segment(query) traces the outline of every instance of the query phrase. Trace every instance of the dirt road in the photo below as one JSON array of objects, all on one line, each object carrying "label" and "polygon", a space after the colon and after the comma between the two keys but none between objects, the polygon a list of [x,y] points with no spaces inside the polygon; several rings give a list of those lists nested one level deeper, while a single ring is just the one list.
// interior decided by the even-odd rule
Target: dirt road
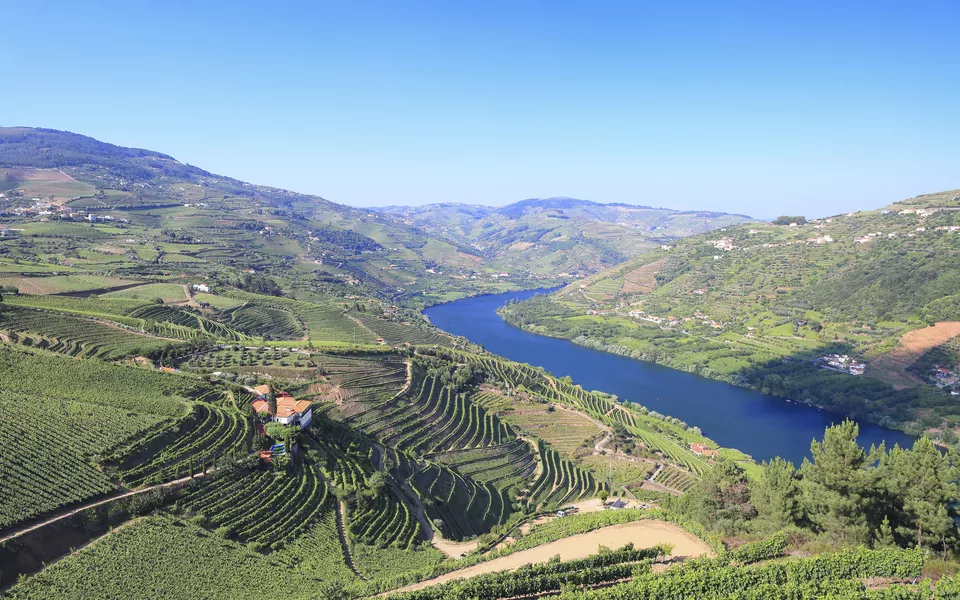
[{"label": "dirt road", "polygon": [[510,570],[526,565],[545,562],[558,553],[563,561],[583,558],[598,552],[601,545],[613,549],[632,542],[637,547],[649,547],[659,544],[671,544],[674,548],[672,556],[678,558],[713,554],[705,542],[671,523],[649,520],[617,525],[570,537],[445,574],[429,580],[407,586],[391,592],[416,590],[432,585],[483,574]]},{"label": "dirt road", "polygon": [[[32,525],[12,530],[6,535],[0,539],[0,544],[29,532],[46,526],[50,524],[70,517],[80,512],[90,508],[114,502],[120,499],[144,493],[155,489],[176,486],[188,482],[192,479],[200,479],[206,474],[197,474],[196,476],[186,477],[172,481],[143,488],[116,493],[104,499],[90,502],[64,512],[56,513],[56,515]],[[206,473],[212,473],[214,469],[209,469]]]}]

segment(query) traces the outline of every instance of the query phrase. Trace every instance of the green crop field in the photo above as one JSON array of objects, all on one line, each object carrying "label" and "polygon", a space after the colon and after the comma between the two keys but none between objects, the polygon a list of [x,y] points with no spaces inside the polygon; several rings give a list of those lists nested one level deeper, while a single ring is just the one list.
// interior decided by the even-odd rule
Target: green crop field
[{"label": "green crop field", "polygon": [[45,277],[22,277],[0,276],[0,286],[9,286],[17,288],[23,294],[56,294],[109,289],[133,284],[133,281],[112,277],[107,277],[92,275],[54,275]]},{"label": "green crop field", "polygon": [[0,441],[4,450],[0,455],[0,472],[5,483],[0,487],[0,530],[22,521],[62,507],[72,505],[116,489],[116,485],[92,463],[92,457],[162,422],[164,417],[118,409],[114,407],[55,397],[45,394],[29,394],[6,391],[0,397]]},{"label": "green crop field", "polygon": [[107,298],[122,298],[149,301],[159,298],[165,303],[182,301],[186,300],[186,294],[182,285],[161,283],[149,284],[119,291],[103,294]]},{"label": "green crop field", "polygon": [[28,395],[58,398],[107,406],[126,411],[164,416],[176,416],[184,413],[183,400],[198,393],[202,388],[202,382],[182,376],[159,373],[140,368],[119,366],[94,360],[83,360],[48,354],[37,351],[23,351],[0,345],[0,389]]}]

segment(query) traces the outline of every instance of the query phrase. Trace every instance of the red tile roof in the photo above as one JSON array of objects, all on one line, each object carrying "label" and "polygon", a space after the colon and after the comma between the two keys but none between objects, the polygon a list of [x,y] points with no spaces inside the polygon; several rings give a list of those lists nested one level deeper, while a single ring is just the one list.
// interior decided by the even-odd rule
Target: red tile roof
[{"label": "red tile roof", "polygon": [[[311,401],[302,400],[298,400],[288,395],[277,398],[277,409],[276,416],[284,418],[296,415],[303,414],[311,405]],[[267,400],[255,400],[252,404],[253,408],[256,413],[264,412],[268,411],[269,404]]]}]

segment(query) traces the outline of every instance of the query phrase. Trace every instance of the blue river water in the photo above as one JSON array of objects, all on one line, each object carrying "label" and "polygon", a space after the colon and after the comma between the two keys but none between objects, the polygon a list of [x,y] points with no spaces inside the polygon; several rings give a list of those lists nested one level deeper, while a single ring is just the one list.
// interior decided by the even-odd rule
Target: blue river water
[{"label": "blue river water", "polygon": [[[578,346],[570,341],[533,334],[507,324],[495,312],[510,299],[526,299],[538,292],[534,290],[468,298],[428,308],[425,313],[435,325],[444,330],[482,345],[488,350],[512,360],[542,367],[558,376],[568,376],[586,389],[608,392],[699,427],[705,435],[723,446],[737,448],[751,455],[758,461],[780,456],[798,465],[809,455],[811,440],[822,438],[825,427],[842,420],[842,416],[795,403],[776,397],[654,364]],[[896,442],[903,446],[911,446],[914,439],[904,433],[861,422],[859,443],[865,447],[885,441],[889,449]]]}]

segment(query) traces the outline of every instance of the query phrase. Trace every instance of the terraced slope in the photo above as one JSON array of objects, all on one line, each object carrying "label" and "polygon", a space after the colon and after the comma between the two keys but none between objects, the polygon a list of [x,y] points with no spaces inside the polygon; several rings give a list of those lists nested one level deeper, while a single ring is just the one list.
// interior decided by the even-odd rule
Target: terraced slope
[{"label": "terraced slope", "polygon": [[0,307],[0,330],[24,344],[68,355],[86,358],[115,359],[159,350],[173,342],[126,329],[118,325],[49,311],[9,306]]},{"label": "terraced slope", "polygon": [[73,505],[117,489],[116,484],[92,463],[92,457],[105,451],[113,446],[164,422],[165,417],[131,413],[93,404],[5,391],[0,397],[0,457],[0,530],[60,508]]},{"label": "terraced slope", "polygon": [[279,472],[260,467],[237,469],[190,494],[178,503],[179,508],[196,517],[225,536],[250,544],[252,548],[277,550],[307,532],[333,509],[333,500],[329,489],[312,458],[305,458],[290,472]]},{"label": "terraced slope", "polygon": [[253,427],[248,416],[236,410],[222,408],[202,402],[193,404],[192,412],[178,422],[176,427],[165,429],[122,449],[104,462],[110,469],[115,470],[125,485],[134,486],[172,480],[207,470],[219,459],[237,459],[250,452],[253,435]]},{"label": "terraced slope", "polygon": [[431,378],[426,378],[421,381],[419,388],[410,390],[402,399],[397,399],[349,416],[344,422],[385,443],[398,449],[425,453],[480,446],[487,446],[514,438],[511,429],[494,416],[468,400],[465,394],[458,394]]}]

